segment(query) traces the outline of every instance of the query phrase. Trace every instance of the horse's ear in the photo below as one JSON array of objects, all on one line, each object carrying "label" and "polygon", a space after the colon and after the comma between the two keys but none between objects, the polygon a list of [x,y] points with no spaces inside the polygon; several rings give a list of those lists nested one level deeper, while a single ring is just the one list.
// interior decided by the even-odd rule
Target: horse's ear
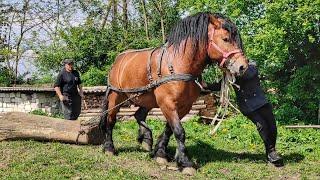
[{"label": "horse's ear", "polygon": [[211,15],[210,18],[210,23],[213,25],[214,29],[220,29],[221,27],[221,20],[220,22],[218,18]]}]

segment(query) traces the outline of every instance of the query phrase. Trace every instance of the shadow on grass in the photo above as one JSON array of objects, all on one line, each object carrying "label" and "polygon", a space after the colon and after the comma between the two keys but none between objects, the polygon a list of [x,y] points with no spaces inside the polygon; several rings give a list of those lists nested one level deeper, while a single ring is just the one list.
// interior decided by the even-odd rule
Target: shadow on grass
[{"label": "shadow on grass", "polygon": [[[202,166],[206,164],[206,163],[219,161],[228,162],[247,161],[251,161],[264,163],[266,162],[266,158],[265,154],[259,153],[260,154],[255,153],[251,153],[245,152],[244,153],[232,152],[221,149],[215,149],[213,145],[208,144],[202,141],[198,141],[196,145],[187,147],[190,158],[196,159],[199,165]],[[305,156],[298,153],[290,153],[292,154],[287,154],[283,155],[283,160],[284,158],[285,163],[297,163],[301,161],[305,158]]]},{"label": "shadow on grass", "polygon": [[[197,145],[189,146],[187,147],[188,153],[190,158],[196,159],[199,166],[203,166],[208,163],[213,162],[221,161],[222,162],[234,162],[249,161],[261,163],[266,163],[266,157],[264,153],[232,152],[221,149],[215,149],[214,146],[209,144],[202,141],[197,141]],[[297,153],[291,153],[283,155],[283,160],[284,158],[285,163],[298,163],[306,157],[304,155]],[[138,152],[145,153],[146,151],[142,149],[138,146],[131,146],[127,147],[122,147],[116,148],[116,153],[125,153]],[[172,161],[175,153],[175,146],[168,146],[169,159]]]},{"label": "shadow on grass", "polygon": [[116,148],[117,155],[119,153],[126,153],[135,152],[139,152],[144,153],[148,151],[143,150],[141,147],[137,146],[130,146],[128,147],[120,147]]}]

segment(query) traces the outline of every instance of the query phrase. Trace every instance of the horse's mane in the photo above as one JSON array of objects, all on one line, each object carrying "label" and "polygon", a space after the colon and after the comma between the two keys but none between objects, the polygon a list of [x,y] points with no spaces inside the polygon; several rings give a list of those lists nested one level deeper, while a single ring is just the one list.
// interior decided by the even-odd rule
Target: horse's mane
[{"label": "horse's mane", "polygon": [[[208,40],[208,28],[210,17],[211,16],[222,19],[226,22],[221,26],[230,32],[231,36],[237,43],[238,47],[242,49],[242,43],[240,34],[237,29],[236,25],[227,18],[221,14],[217,13],[212,14],[208,12],[202,12],[196,14],[192,16],[188,16],[177,23],[171,30],[167,38],[167,42],[169,46],[174,45],[174,49],[177,50],[180,44],[183,40],[191,40],[192,44],[193,52],[197,51],[199,47],[203,48],[207,48]],[[185,46],[188,41],[185,41],[183,51],[185,50]]]}]

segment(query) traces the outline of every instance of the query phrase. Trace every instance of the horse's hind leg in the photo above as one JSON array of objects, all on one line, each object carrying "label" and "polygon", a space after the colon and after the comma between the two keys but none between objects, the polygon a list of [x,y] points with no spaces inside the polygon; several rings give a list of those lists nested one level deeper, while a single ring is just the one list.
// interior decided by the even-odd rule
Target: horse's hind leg
[{"label": "horse's hind leg", "polygon": [[156,144],[154,149],[151,155],[152,157],[156,159],[156,160],[159,164],[163,164],[167,163],[168,159],[167,152],[167,148],[170,138],[173,133],[169,124],[167,123],[166,122],[166,126],[162,134],[158,137],[157,144]]},{"label": "horse's hind leg", "polygon": [[136,118],[138,125],[139,123],[138,137],[137,139],[140,144],[142,144],[143,149],[147,151],[151,151],[152,149],[153,141],[152,132],[150,128],[147,125],[145,121],[148,113],[149,111],[150,110],[143,107],[139,107],[134,116]]},{"label": "horse's hind leg", "polygon": [[103,145],[103,152],[105,152],[113,155],[115,154],[115,150],[112,137],[112,133],[114,126],[116,122],[116,115],[118,112],[120,108],[121,107],[114,107],[118,104],[124,99],[123,95],[121,95],[116,92],[111,91],[109,95],[106,96],[105,102],[103,108],[104,112],[108,109],[109,109],[109,112],[108,113],[103,113],[101,117],[100,123],[100,127],[105,134],[106,135],[106,139],[104,144]]}]

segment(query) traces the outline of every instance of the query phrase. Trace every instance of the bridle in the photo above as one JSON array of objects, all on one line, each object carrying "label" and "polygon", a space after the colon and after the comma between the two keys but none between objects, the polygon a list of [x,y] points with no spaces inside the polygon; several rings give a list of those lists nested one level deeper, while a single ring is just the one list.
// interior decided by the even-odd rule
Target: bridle
[{"label": "bridle", "polygon": [[228,58],[229,60],[229,58],[231,55],[239,53],[242,54],[242,50],[238,49],[233,50],[229,52],[226,52],[219,47],[213,40],[213,36],[214,36],[215,29],[213,29],[213,33],[212,31],[211,36],[209,42],[209,48],[211,44],[217,51],[218,51],[223,55],[223,59],[222,60],[219,64],[220,68],[221,66],[222,68],[225,63]]}]

